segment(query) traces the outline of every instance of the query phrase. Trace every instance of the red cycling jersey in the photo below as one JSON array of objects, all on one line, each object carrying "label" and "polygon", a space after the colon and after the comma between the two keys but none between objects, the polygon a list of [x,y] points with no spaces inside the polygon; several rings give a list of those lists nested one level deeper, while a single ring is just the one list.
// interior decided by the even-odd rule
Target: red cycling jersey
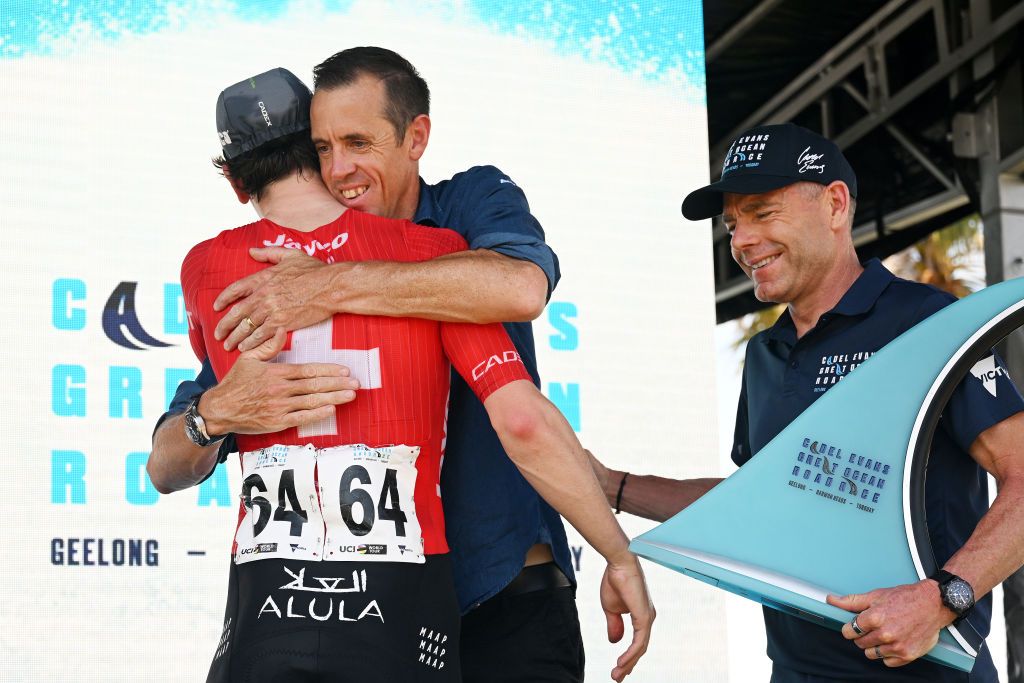
[{"label": "red cycling jersey", "polygon": [[[251,451],[276,444],[327,447],[357,443],[373,447],[401,444],[420,447],[414,497],[426,554],[447,552],[438,483],[443,454],[450,373],[449,360],[482,401],[499,388],[515,380],[532,381],[502,325],[447,323],[421,319],[336,314],[329,321],[290,333],[285,349],[275,360],[288,363],[333,362],[348,366],[362,384],[354,401],[337,407],[334,418],[303,429],[292,428],[271,434],[236,436],[240,450]],[[406,262],[422,261],[466,249],[466,242],[455,232],[348,210],[334,221],[309,232],[287,229],[266,219],[223,233],[192,248],[182,264],[181,278],[192,346],[201,361],[208,357],[218,379],[223,378],[240,354],[237,350],[228,353],[212,335],[219,320],[228,311],[214,312],[213,301],[230,283],[267,267],[249,256],[250,247],[279,246],[298,249],[326,263],[375,260]]]}]

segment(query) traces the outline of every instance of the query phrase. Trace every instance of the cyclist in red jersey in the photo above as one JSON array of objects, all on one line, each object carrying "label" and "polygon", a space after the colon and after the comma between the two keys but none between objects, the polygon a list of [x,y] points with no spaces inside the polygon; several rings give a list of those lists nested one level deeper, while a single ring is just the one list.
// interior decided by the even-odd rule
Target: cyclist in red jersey
[{"label": "cyclist in red jersey", "polygon": [[[282,331],[255,351],[282,362],[345,364],[360,384],[359,400],[335,391],[327,406],[310,405],[320,421],[266,435],[238,435],[244,480],[223,635],[208,680],[458,681],[458,611],[451,582],[437,482],[443,453],[449,359],[482,400],[509,455],[539,492],[567,517],[617,570],[606,572],[601,598],[610,614],[652,611],[638,562],[627,552],[627,540],[608,510],[579,443],[555,407],[538,393],[502,327],[338,314],[323,323],[285,335]],[[466,248],[456,233],[349,211],[333,200],[316,175],[316,157],[307,137],[309,92],[291,73],[276,69],[226,89],[218,103],[218,127],[228,160],[222,163],[241,199],[251,198],[262,220],[197,245],[184,260],[182,278],[193,346],[201,359],[209,356],[216,374],[223,377],[240,354],[226,351],[212,337],[218,318],[212,301],[226,285],[264,266],[249,258],[249,249],[275,244],[297,248],[324,260],[423,260]],[[313,163],[300,162],[286,173],[267,174],[268,167],[300,159],[307,144]],[[635,646],[623,658],[639,656]],[[202,421],[189,426],[202,432]]]}]

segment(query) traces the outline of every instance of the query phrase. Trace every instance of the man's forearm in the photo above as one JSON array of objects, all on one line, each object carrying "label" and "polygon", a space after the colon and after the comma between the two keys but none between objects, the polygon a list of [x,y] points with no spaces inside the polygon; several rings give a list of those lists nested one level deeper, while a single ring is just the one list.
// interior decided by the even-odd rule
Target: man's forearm
[{"label": "man's forearm", "polygon": [[1002,483],[990,509],[983,517],[967,542],[944,566],[946,570],[963,578],[971,584],[978,599],[986,594],[1024,564],[1024,477],[1015,477]]},{"label": "man's forearm", "polygon": [[613,562],[627,552],[628,540],[606,504],[596,477],[590,467],[588,459],[571,428],[554,405],[542,396],[530,382],[519,381],[501,388],[486,400],[485,406],[505,450],[530,484],[553,507],[606,559]]},{"label": "man's forearm", "polygon": [[531,321],[540,314],[546,302],[548,280],[541,268],[531,262],[516,259],[488,250],[457,252],[425,262],[405,263],[374,261],[330,266],[330,285],[323,291],[332,293],[332,308],[336,311],[356,314],[422,318],[441,321],[479,323]]},{"label": "man's forearm", "polygon": [[986,594],[1024,563],[1024,453],[1019,452],[1024,438],[1024,412],[1020,412],[988,428],[977,437],[970,450],[971,457],[988,472],[994,476],[999,486],[996,498],[963,547],[950,558],[944,568],[970,582],[978,598]]},{"label": "man's forearm", "polygon": [[198,447],[186,436],[183,415],[179,414],[167,418],[154,433],[153,446],[147,465],[147,472],[156,489],[161,493],[165,494],[191,487],[203,480],[216,464],[220,440],[206,447]]},{"label": "man's forearm", "polygon": [[680,480],[650,475],[640,475],[629,473],[623,486],[624,472],[608,469],[608,475],[603,485],[603,491],[610,506],[615,507],[619,494],[620,486],[622,495],[619,504],[619,509],[624,512],[660,522],[667,520],[692,503],[723,480],[719,478],[707,478]]}]

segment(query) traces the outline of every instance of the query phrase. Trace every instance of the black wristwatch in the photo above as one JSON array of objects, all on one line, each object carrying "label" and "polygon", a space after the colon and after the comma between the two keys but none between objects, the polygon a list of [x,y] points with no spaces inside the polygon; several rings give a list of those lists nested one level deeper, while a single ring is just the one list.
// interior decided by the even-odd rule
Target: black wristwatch
[{"label": "black wristwatch", "polygon": [[957,615],[957,621],[961,620],[975,604],[975,597],[973,587],[965,580],[949,572],[940,569],[929,578],[936,581],[939,585],[939,589],[943,604]]},{"label": "black wristwatch", "polygon": [[202,417],[198,412],[198,405],[202,394],[199,394],[189,405],[184,414],[184,421],[186,434],[191,441],[198,446],[205,447],[213,443],[223,439],[226,435],[212,437],[208,434],[205,423]]}]

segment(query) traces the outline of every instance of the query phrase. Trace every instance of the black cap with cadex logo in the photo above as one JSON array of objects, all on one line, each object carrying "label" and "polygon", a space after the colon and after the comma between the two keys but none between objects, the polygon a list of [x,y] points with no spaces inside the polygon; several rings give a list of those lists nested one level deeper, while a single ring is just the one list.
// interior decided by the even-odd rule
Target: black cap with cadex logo
[{"label": "black cap with cadex logo", "polygon": [[216,124],[225,160],[231,160],[276,138],[310,129],[310,104],[312,95],[308,87],[290,71],[282,68],[276,68],[234,84],[221,92],[216,105]]},{"label": "black cap with cadex logo", "polygon": [[689,220],[701,220],[721,214],[723,210],[723,193],[756,194],[767,192],[801,181],[812,182],[827,185],[835,181],[844,181],[854,199],[857,194],[857,181],[854,171],[838,147],[831,141],[807,129],[791,123],[759,126],[742,133],[733,141],[725,158],[720,180],[688,194],[682,205],[682,214]]}]

